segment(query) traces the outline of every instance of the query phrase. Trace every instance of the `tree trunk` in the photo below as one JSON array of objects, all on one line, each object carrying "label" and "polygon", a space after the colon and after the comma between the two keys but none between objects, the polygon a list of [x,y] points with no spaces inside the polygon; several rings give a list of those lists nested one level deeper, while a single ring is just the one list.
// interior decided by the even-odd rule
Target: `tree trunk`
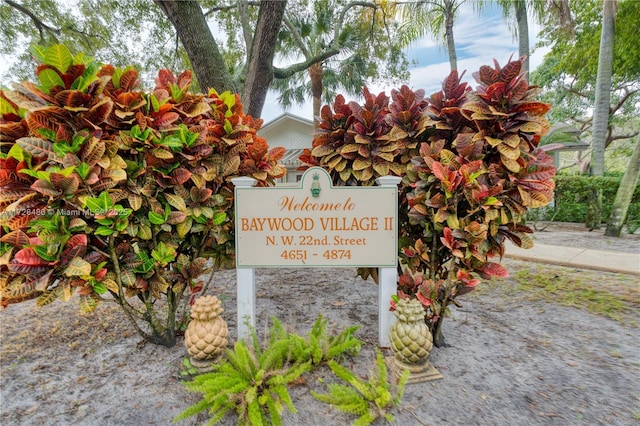
[{"label": "tree trunk", "polygon": [[254,117],[260,117],[269,87],[273,79],[273,59],[275,52],[277,38],[286,6],[286,0],[277,1],[261,0],[258,18],[252,44],[250,57],[248,59],[249,66],[242,98],[245,113]]},{"label": "tree trunk", "polygon": [[529,47],[530,49],[528,22],[526,2],[525,0],[516,0],[515,5],[515,9],[518,31],[519,57],[525,56],[526,58],[522,68],[527,74],[527,79],[529,79]]},{"label": "tree trunk", "polygon": [[193,0],[182,1],[178,0],[154,0],[173,25],[180,40],[186,51],[189,58],[202,92],[206,93],[209,88],[214,88],[219,92],[228,91],[237,92],[233,81],[221,55],[216,42],[209,28],[199,3]]},{"label": "tree trunk", "polygon": [[317,128],[319,121],[320,112],[322,100],[323,85],[322,81],[323,73],[322,67],[322,63],[315,63],[309,67],[309,75],[311,84],[311,88],[313,105],[313,124],[314,128]]},{"label": "tree trunk", "polygon": [[588,197],[587,204],[587,209],[585,215],[585,222],[586,228],[590,231],[600,228],[602,221],[602,188],[597,188],[594,182]]},{"label": "tree trunk", "polygon": [[632,199],[634,191],[638,183],[638,179],[640,175],[640,138],[636,144],[631,158],[616,194],[605,232],[605,236],[620,237],[622,228],[626,218],[628,209]]},{"label": "tree trunk", "polygon": [[[603,176],[605,167],[605,153],[607,132],[610,109],[610,96],[612,80],[612,72],[615,26],[615,19],[617,0],[604,0],[603,8],[602,27],[599,50],[598,67],[593,122],[591,148],[591,176]],[[600,226],[602,218],[602,191],[594,188],[590,198],[586,220],[586,226],[590,230]]]},{"label": "tree trunk", "polygon": [[441,348],[447,347],[448,345],[445,340],[445,338],[442,331],[442,327],[444,316],[440,316],[435,322],[431,324],[431,330],[432,335],[433,343],[436,347]]},{"label": "tree trunk", "polygon": [[445,18],[445,34],[450,65],[452,71],[457,69],[457,58],[454,38],[453,31],[453,11],[447,11]]},{"label": "tree trunk", "polygon": [[602,27],[599,51],[598,68],[595,101],[593,119],[591,164],[593,176],[604,176],[604,158],[609,115],[610,109],[610,96],[612,80],[612,70],[617,0],[605,0],[603,7]]}]

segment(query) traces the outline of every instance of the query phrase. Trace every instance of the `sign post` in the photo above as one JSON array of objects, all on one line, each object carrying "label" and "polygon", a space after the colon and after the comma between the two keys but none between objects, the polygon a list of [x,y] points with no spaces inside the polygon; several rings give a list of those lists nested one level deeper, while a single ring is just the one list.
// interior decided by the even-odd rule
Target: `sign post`
[{"label": "sign post", "polygon": [[397,292],[397,186],[401,179],[397,177],[387,176],[377,179],[378,186],[362,187],[333,186],[329,173],[319,167],[313,167],[304,172],[298,187],[280,187],[254,188],[255,180],[251,178],[236,178],[232,180],[235,186],[236,267],[238,284],[238,339],[249,338],[251,328],[255,327],[255,267],[379,267],[379,336],[380,346],[389,347],[389,331],[394,317],[388,309],[391,296]]}]

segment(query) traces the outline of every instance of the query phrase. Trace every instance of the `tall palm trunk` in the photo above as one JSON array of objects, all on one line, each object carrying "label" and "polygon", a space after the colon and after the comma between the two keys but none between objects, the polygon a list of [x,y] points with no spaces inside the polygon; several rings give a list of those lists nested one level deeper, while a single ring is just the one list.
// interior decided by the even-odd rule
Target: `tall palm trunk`
[{"label": "tall palm trunk", "polygon": [[596,90],[593,120],[591,165],[592,169],[591,174],[595,176],[602,176],[604,173],[604,157],[610,107],[610,98],[612,78],[612,73],[615,27],[615,20],[617,5],[617,0],[604,0],[603,10],[601,40],[600,41],[597,78],[596,83]]},{"label": "tall palm trunk", "polygon": [[452,71],[457,69],[457,58],[454,37],[453,31],[454,19],[453,12],[447,11],[445,18],[445,34],[450,65]]},{"label": "tall palm trunk", "polygon": [[[596,176],[603,176],[605,167],[605,153],[607,132],[610,109],[610,97],[612,78],[612,73],[615,27],[615,18],[617,6],[617,0],[604,0],[603,5],[602,27],[599,52],[594,111],[591,147],[591,175]],[[588,209],[593,214],[586,216],[586,225],[589,230],[598,228],[602,222],[602,191],[593,187]]]},{"label": "tall palm trunk", "polygon": [[523,65],[523,70],[529,75],[529,54],[530,46],[526,0],[516,0],[515,5],[515,10],[518,32],[518,38],[519,56],[521,57],[525,55],[526,59]]},{"label": "tall palm trunk", "polygon": [[320,114],[321,105],[322,101],[323,85],[322,79],[323,75],[322,63],[318,62],[310,66],[308,71],[311,83],[311,87],[313,107],[313,122],[314,128],[318,126],[319,123],[318,118]]}]

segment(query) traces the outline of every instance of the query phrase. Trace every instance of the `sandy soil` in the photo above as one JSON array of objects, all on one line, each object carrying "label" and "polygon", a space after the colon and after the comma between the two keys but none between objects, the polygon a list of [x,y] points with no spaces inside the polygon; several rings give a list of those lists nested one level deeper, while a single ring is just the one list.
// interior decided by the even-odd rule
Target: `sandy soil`
[{"label": "sandy soil", "polygon": [[[527,300],[527,295],[513,289],[513,282],[508,279],[461,298],[463,308],[454,308],[452,317],[445,321],[444,331],[449,347],[433,349],[430,362],[445,376],[441,380],[407,386],[402,406],[393,411],[399,425],[640,425],[640,303],[634,303],[621,321],[613,321],[579,309]],[[173,349],[143,343],[115,305],[102,304],[93,315],[81,316],[73,301],[37,308],[33,302],[14,305],[0,312],[1,363],[0,400],[0,424],[10,425],[168,425],[175,416],[198,400],[198,395],[186,392],[179,380],[185,351],[181,338]],[[350,366],[364,376],[373,368],[377,335],[377,286],[359,279],[351,269],[261,269],[257,275],[257,331],[263,334],[272,315],[299,333],[306,333],[321,312],[338,330],[348,325],[361,325],[358,336],[367,343],[358,357],[350,361]],[[285,415],[285,425],[347,425],[354,419],[312,399],[309,390],[327,392],[320,379],[332,380],[329,369],[321,368],[306,376],[306,384],[293,387],[289,390],[299,413]],[[580,226],[553,226],[536,234],[536,241],[623,251],[640,251],[640,236],[625,236],[621,239],[606,239],[600,231],[587,232]],[[625,291],[640,302],[640,291],[636,276],[540,265],[507,259],[504,264],[513,272],[520,269],[553,268],[558,275],[573,274],[589,277],[612,291]],[[235,337],[235,272],[218,273],[209,293],[222,297],[231,335]],[[206,418],[184,420],[181,425],[202,424]],[[222,424],[235,425],[235,416],[228,416]]]}]

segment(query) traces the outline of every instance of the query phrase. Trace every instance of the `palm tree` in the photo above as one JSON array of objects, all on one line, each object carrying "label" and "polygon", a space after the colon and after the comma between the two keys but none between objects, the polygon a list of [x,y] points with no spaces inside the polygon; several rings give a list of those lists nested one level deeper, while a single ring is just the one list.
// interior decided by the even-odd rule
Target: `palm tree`
[{"label": "palm tree", "polygon": [[[449,58],[450,66],[451,70],[457,70],[457,57],[453,31],[453,27],[459,8],[467,0],[420,0],[415,2],[399,3],[398,5],[402,19],[404,23],[401,28],[402,40],[406,46],[430,33],[437,41],[446,46]],[[481,5],[481,1],[476,4]]]},{"label": "palm tree", "polygon": [[[539,22],[545,19],[558,20],[562,27],[569,31],[573,28],[573,24],[571,20],[571,15],[569,11],[568,0],[498,0],[498,5],[502,8],[503,16],[514,33],[518,40],[518,52],[520,57],[525,56],[526,58],[523,69],[528,75],[530,70],[529,63],[529,58],[531,51],[529,36],[529,13]],[[511,25],[515,21],[515,26]]]},{"label": "palm tree", "polygon": [[391,43],[384,26],[377,22],[380,7],[374,3],[366,2],[344,2],[333,0],[321,0],[313,2],[310,9],[291,10],[285,16],[283,22],[286,30],[281,32],[279,38],[279,52],[301,52],[305,60],[315,57],[327,50],[327,46],[339,46],[342,54],[326,58],[311,65],[306,71],[279,76],[276,71],[276,79],[270,87],[280,93],[279,102],[283,107],[288,108],[295,104],[301,104],[312,97],[314,122],[316,125],[322,103],[332,102],[338,90],[350,95],[359,96],[369,77],[379,77],[382,65],[386,65],[388,72],[392,77],[403,76],[406,71],[406,62],[398,44]]},{"label": "palm tree", "polygon": [[601,177],[604,173],[604,155],[606,144],[607,132],[610,109],[610,103],[612,79],[615,26],[615,22],[617,10],[617,0],[604,0],[603,5],[602,27],[601,34],[599,52],[594,111],[593,118],[592,141],[592,158],[591,162],[592,168],[592,175]]}]

